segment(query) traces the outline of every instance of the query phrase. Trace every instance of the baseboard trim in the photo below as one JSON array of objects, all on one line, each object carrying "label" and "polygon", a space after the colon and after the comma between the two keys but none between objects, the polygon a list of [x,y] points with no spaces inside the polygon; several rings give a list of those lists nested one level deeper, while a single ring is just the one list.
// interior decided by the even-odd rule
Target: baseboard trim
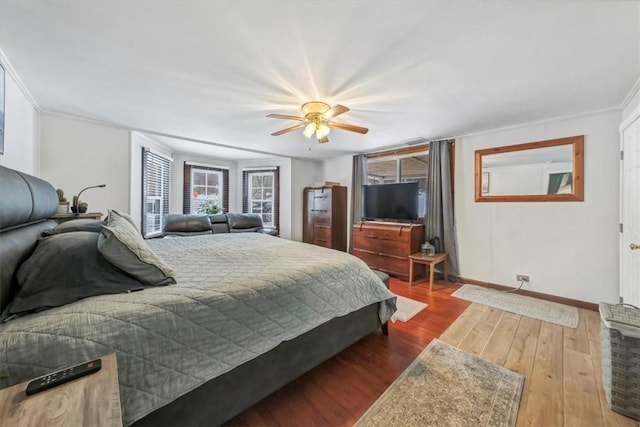
[{"label": "baseboard trim", "polygon": [[[521,295],[529,296],[544,300],[555,302],[579,308],[582,308],[593,311],[598,311],[598,304],[572,299],[548,294],[526,290],[519,290],[514,292]],[[487,282],[480,281],[473,279],[460,277],[458,281],[470,284],[500,290],[512,290],[515,288],[511,287]]]}]

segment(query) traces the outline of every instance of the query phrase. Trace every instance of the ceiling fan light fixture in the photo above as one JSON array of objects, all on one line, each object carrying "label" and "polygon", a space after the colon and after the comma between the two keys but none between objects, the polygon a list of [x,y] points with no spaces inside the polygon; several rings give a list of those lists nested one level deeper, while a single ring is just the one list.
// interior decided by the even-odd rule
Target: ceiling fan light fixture
[{"label": "ceiling fan light fixture", "polygon": [[313,135],[316,130],[316,124],[311,122],[307,124],[304,131],[303,130],[303,135],[307,138],[309,138]]},{"label": "ceiling fan light fixture", "polygon": [[298,125],[292,126],[273,133],[270,135],[277,136],[300,129],[304,129],[302,134],[309,140],[314,133],[319,143],[329,143],[328,136],[332,128],[354,132],[362,134],[366,134],[369,130],[363,127],[352,125],[345,123],[334,122],[333,118],[350,111],[348,107],[338,104],[332,107],[323,102],[315,101],[311,101],[302,105],[303,117],[280,114],[270,114],[266,117],[299,121]]},{"label": "ceiling fan light fixture", "polygon": [[331,128],[327,125],[323,123],[321,123],[317,125],[316,136],[318,139],[322,139],[326,137],[330,132]]}]

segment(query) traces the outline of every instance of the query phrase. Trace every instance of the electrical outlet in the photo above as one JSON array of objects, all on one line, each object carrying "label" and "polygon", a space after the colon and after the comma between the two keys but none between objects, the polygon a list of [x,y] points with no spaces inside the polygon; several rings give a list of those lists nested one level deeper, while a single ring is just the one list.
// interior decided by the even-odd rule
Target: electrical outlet
[{"label": "electrical outlet", "polygon": [[519,282],[524,282],[528,283],[530,282],[530,278],[528,275],[524,275],[518,274],[516,276],[516,280]]}]

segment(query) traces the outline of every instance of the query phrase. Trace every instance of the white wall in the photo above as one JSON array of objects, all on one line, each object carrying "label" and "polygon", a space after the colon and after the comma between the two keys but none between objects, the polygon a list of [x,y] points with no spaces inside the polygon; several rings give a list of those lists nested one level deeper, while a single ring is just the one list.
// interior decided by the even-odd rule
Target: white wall
[{"label": "white wall", "polygon": [[297,159],[291,159],[291,184],[290,188],[291,200],[291,239],[297,241],[302,241],[303,237],[303,196],[304,188],[311,185],[316,182],[320,181],[320,174],[321,166],[320,162],[314,161],[309,161]]},{"label": "white wall", "polygon": [[236,212],[242,211],[242,170],[248,168],[272,167],[279,166],[280,182],[280,198],[279,203],[280,207],[279,214],[279,236],[286,239],[293,239],[292,234],[292,191],[291,187],[292,183],[292,162],[290,158],[278,157],[250,160],[241,160],[237,162],[236,180],[238,184],[238,189],[235,200],[237,208]]},{"label": "white wall", "polygon": [[184,162],[191,162],[206,166],[228,168],[229,170],[229,212],[240,212],[242,205],[238,205],[237,200],[234,196],[241,188],[238,183],[237,174],[237,162],[233,160],[181,153],[174,153],[171,174],[171,190],[170,213],[183,213],[183,207],[184,179],[183,175],[184,169]]},{"label": "white wall", "polygon": [[[617,302],[619,291],[618,283],[619,143],[618,127],[621,117],[618,111],[530,125],[460,138],[456,142],[456,170],[455,206],[460,255],[461,277],[517,287],[515,274],[531,275],[531,290],[591,302]],[[475,203],[474,198],[474,151],[480,149],[585,134],[585,202]]]},{"label": "white wall", "polygon": [[40,115],[39,111],[30,100],[30,96],[26,95],[9,71],[10,67],[3,62],[5,70],[5,122],[4,155],[0,155],[0,165],[27,173],[32,175],[39,176],[40,172],[39,157],[40,141]]},{"label": "white wall", "polygon": [[72,196],[78,193],[82,188],[93,185],[106,184],[106,188],[99,188],[88,190],[82,195],[82,200],[89,204],[88,212],[101,212],[106,215],[108,208],[130,212],[130,132],[125,130],[74,118],[46,113],[42,113],[41,121],[40,175],[55,187],[63,189],[67,199],[71,202]]}]

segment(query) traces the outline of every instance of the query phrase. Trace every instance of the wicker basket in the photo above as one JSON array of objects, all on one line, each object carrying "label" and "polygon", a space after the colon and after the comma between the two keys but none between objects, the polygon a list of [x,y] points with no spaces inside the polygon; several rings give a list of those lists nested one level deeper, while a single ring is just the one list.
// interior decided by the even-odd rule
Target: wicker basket
[{"label": "wicker basket", "polygon": [[600,303],[599,308],[601,319],[602,368],[603,384],[608,404],[615,411],[640,421],[640,310],[622,305],[615,305]]}]

